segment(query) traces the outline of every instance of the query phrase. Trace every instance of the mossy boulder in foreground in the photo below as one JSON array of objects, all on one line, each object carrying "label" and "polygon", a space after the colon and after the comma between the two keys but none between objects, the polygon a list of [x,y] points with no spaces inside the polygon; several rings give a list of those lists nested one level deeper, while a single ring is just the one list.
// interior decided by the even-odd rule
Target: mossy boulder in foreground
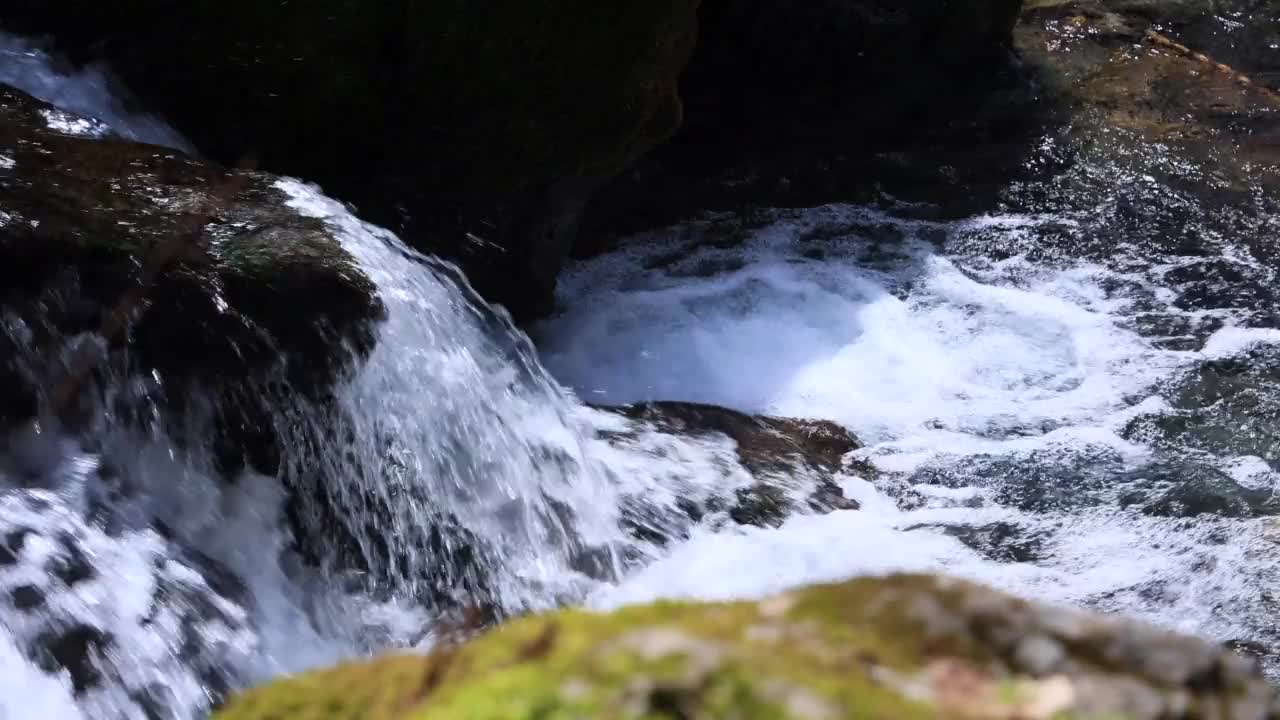
[{"label": "mossy boulder in foreground", "polygon": [[1266,718],[1280,715],[1274,692],[1248,661],[1210,644],[1140,625],[1026,602],[968,583],[927,576],[898,576],[799,590],[757,602],[725,604],[660,603],[603,615],[572,611],[516,621],[460,646],[440,650],[430,657],[394,656],[279,681],[236,698],[214,717],[218,720],[415,720],[451,718],[974,718]]}]

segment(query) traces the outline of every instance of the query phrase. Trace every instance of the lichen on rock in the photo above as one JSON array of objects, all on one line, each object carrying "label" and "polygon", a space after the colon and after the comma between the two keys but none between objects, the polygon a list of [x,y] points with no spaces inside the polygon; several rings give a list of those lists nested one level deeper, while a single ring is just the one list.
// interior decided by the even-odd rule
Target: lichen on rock
[{"label": "lichen on rock", "polygon": [[758,601],[716,604],[662,602],[602,615],[573,610],[518,620],[464,644],[439,649],[429,656],[390,656],[278,681],[234,698],[215,720],[332,719],[409,720],[456,718],[758,718],[807,720],[849,718],[952,718],[1018,720],[1070,718],[1265,718],[1280,712],[1274,691],[1247,660],[1204,642],[1133,623],[1023,601],[964,581],[904,575],[802,589]]}]

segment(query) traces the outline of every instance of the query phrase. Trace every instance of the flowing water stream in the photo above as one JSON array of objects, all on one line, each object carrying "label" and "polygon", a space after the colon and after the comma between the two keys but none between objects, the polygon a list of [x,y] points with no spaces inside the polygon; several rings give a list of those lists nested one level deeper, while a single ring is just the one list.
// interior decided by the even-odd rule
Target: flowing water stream
[{"label": "flowing water stream", "polygon": [[[1269,518],[1280,509],[1280,301],[1274,295],[1280,215],[1267,200],[1224,217],[1099,161],[1089,170],[1096,181],[1125,190],[1083,211],[1049,191],[1027,191],[1025,212],[946,221],[921,219],[915,208],[835,206],[706,219],[637,238],[622,251],[572,267],[560,288],[565,312],[536,328],[534,345],[474,294],[453,267],[418,254],[302,181],[280,181],[296,212],[323,219],[376,285],[387,311],[374,351],[339,387],[336,413],[282,403],[278,420],[291,448],[284,475],[321,477],[366,567],[366,577],[308,563],[293,551],[282,480],[250,474],[227,484],[200,455],[170,442],[165,427],[103,423],[88,437],[42,427],[8,439],[0,463],[0,596],[16,607],[0,609],[0,718],[201,717],[221,693],[277,675],[389,648],[429,648],[440,595],[479,597],[506,614],[574,602],[604,608],[666,596],[721,598],[759,595],[800,583],[904,569],[953,573],[1034,597],[1136,615],[1269,657],[1280,644],[1274,621],[1279,537]],[[834,420],[867,443],[840,479],[862,510],[795,516],[775,530],[708,522],[666,548],[624,531],[628,502],[662,508],[750,481],[725,470],[733,444],[650,433],[623,447],[605,440],[627,421],[585,406],[673,399],[712,403],[751,412]],[[60,73],[40,51],[14,38],[0,38],[0,77],[91,121],[51,115],[67,132],[108,132],[180,147],[181,138],[153,119],[123,111],[101,73]],[[1125,225],[1127,202],[1162,209],[1186,201],[1196,243]]]}]

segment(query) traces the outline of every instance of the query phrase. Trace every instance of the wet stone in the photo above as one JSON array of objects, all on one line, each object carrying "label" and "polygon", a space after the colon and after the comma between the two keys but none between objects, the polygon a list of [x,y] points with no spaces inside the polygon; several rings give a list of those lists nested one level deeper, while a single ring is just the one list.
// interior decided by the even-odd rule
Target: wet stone
[{"label": "wet stone", "polygon": [[69,586],[73,586],[78,583],[94,578],[95,572],[87,557],[76,541],[74,537],[66,533],[61,533],[59,537],[59,543],[63,553],[52,558],[46,563],[45,570]]},{"label": "wet stone", "polygon": [[62,630],[53,630],[43,633],[35,639],[32,650],[33,657],[44,670],[51,673],[65,671],[69,673],[76,693],[82,693],[99,684],[102,677],[97,661],[112,643],[111,636],[89,625],[79,624]]},{"label": "wet stone", "polygon": [[920,524],[907,527],[905,531],[933,530],[954,538],[989,559],[998,562],[1021,563],[1034,563],[1047,559],[1051,554],[1046,546],[1047,534],[1036,532],[1015,523],[1001,521],[979,525],[968,525]]},{"label": "wet stone", "polygon": [[27,536],[35,531],[28,528],[20,528],[4,534],[3,538],[0,538],[0,566],[16,564],[23,548]]},{"label": "wet stone", "polygon": [[1280,505],[1274,498],[1270,488],[1247,488],[1217,468],[1193,461],[1164,460],[1133,471],[1121,477],[1118,481],[1123,489],[1119,494],[1119,502],[1122,507],[1138,506],[1144,514],[1162,517],[1175,517],[1188,518],[1206,514],[1239,518],[1270,514],[1280,510]]},{"label": "wet stone", "polygon": [[44,593],[40,589],[33,585],[22,585],[12,590],[10,594],[13,605],[17,610],[24,611],[28,611],[36,608],[43,604],[45,600]]}]

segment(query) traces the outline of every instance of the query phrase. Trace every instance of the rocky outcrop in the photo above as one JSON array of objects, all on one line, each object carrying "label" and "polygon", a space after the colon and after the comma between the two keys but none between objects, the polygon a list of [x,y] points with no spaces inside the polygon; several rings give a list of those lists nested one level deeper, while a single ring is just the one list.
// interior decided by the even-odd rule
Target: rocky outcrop
[{"label": "rocky outcrop", "polygon": [[731,211],[753,206],[794,207],[877,198],[879,189],[904,173],[894,161],[902,151],[933,142],[936,136],[966,125],[975,107],[984,105],[993,88],[1008,89],[1013,28],[1023,0],[882,2],[878,0],[825,0],[798,4],[768,0],[704,0],[700,13],[699,43],[682,82],[687,123],[673,140],[605,190],[589,210],[582,252],[596,250],[613,235],[661,226],[707,211]]},{"label": "rocky outcrop", "polygon": [[638,538],[662,544],[686,534],[691,525],[719,513],[729,523],[774,528],[796,513],[823,513],[860,508],[857,501],[846,497],[837,479],[844,471],[869,476],[874,470],[845,456],[863,446],[856,437],[834,422],[749,415],[722,407],[685,402],[653,402],[607,409],[633,421],[625,430],[606,432],[607,441],[634,454],[663,454],[667,448],[653,443],[654,436],[694,442],[726,443],[733,453],[720,464],[725,480],[724,490],[705,497],[683,496],[675,512],[646,506],[644,497],[628,505],[628,525]]},{"label": "rocky outcrop", "polygon": [[689,131],[758,129],[793,135],[811,133],[815,124],[824,129],[834,114],[852,120],[855,112],[869,116],[860,125],[892,131],[918,108],[936,106],[938,91],[950,98],[956,93],[955,85],[981,84],[988,69],[1005,58],[1021,0],[939,2],[924,0],[888,3],[871,0],[821,0],[802,5],[776,1],[704,0],[700,13],[702,31],[696,53],[682,84],[689,107]]},{"label": "rocky outcrop", "polygon": [[170,120],[204,152],[227,163],[252,153],[264,169],[303,177],[358,205],[367,218],[395,230],[422,248],[461,260],[471,280],[487,297],[527,316],[544,308],[589,191],[675,131],[682,117],[676,82],[694,42],[696,0],[662,0],[640,3],[575,0],[532,4],[523,0],[366,3],[340,0],[300,3],[178,3],[137,0],[111,5],[75,1],[54,6],[42,0],[18,0],[7,5],[1,23],[12,31],[52,33],[59,47],[84,59],[104,59],[147,104]]},{"label": "rocky outcrop", "polygon": [[[1044,212],[1046,197],[1030,197],[1027,188],[1052,188],[1054,204],[1070,204],[1072,209],[1094,206],[1101,190],[1078,183],[1068,188],[1062,178],[1096,160],[1136,167],[1178,193],[1196,183],[1201,193],[1226,192],[1211,205],[1246,205],[1245,189],[1260,182],[1275,191],[1279,151],[1277,8],[1266,1],[1027,0],[1013,28],[1009,64],[948,61],[953,74],[931,74],[911,62],[881,62],[884,88],[902,87],[903,96],[860,93],[857,86],[846,89],[847,108],[825,101],[816,109],[797,101],[765,99],[734,111],[747,131],[694,136],[700,113],[695,94],[688,93],[688,130],[604,191],[588,218],[594,234],[607,238],[661,226],[711,211],[736,211],[756,207],[808,207],[832,202],[913,203],[911,211],[931,217],[957,218],[990,212]],[[1163,192],[1165,209],[1144,220],[1151,226],[1170,220],[1159,232],[1178,233],[1190,220],[1174,217],[1174,194]],[[945,38],[984,37],[981,28],[955,20]],[[894,114],[893,98],[914,96],[921,101],[906,104],[907,117]],[[911,89],[931,77],[947,78],[942,85],[915,95]],[[1180,160],[1163,162],[1150,157],[1158,147]],[[792,117],[795,140],[775,126]],[[1178,169],[1182,160],[1198,165],[1196,176]],[[689,67],[691,80],[699,71],[701,49]],[[868,124],[883,118],[887,128],[868,132]],[[914,41],[887,33],[907,49]],[[1002,8],[985,18],[1004,17]],[[1202,181],[1222,176],[1224,183]]]},{"label": "rocky outcrop", "polygon": [[284,381],[302,395],[319,395],[351,354],[363,352],[372,343],[372,324],[383,313],[372,284],[323,224],[291,210],[271,175],[228,170],[160,148],[111,139],[106,128],[50,107],[14,89],[0,86],[0,310],[0,347],[6,348],[2,372],[8,374],[1,415],[14,422],[42,410],[74,424],[82,391],[104,376],[146,378],[154,384],[141,394],[164,402],[181,417],[192,387],[227,390],[222,427],[237,438],[230,444],[244,448],[263,423],[253,380]]},{"label": "rocky outcrop", "polygon": [[1280,714],[1275,693],[1248,661],[1218,647],[1144,626],[1021,601],[969,583],[925,576],[897,576],[798,590],[757,602],[710,605],[664,603],[602,615],[571,611],[516,621],[460,646],[441,648],[429,657],[390,657],[283,680],[235,698],[215,717],[221,720],[263,720],[286,717],[408,719],[412,718],[669,717],[692,718],[969,718],[976,720],[1215,718],[1262,719]]}]

